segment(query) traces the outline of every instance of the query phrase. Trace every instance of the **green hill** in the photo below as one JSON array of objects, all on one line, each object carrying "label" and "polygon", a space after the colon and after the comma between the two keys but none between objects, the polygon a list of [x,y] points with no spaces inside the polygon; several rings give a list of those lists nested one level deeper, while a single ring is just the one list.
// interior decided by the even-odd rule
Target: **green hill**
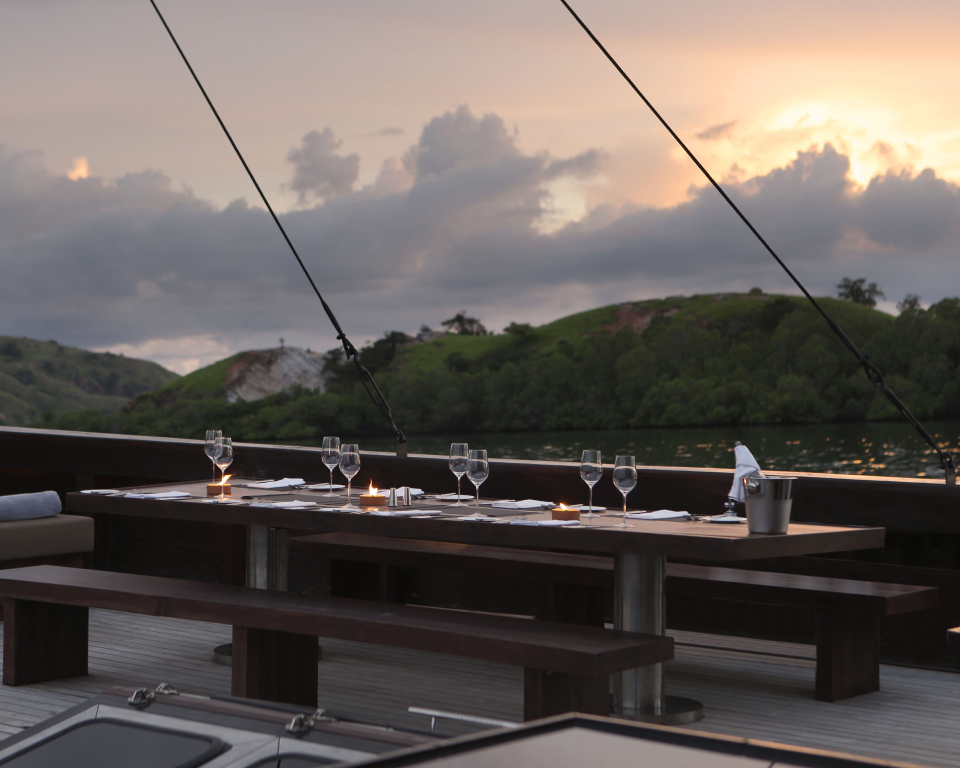
[{"label": "green hill", "polygon": [[87,411],[98,415],[117,411],[136,395],[162,386],[179,377],[155,363],[104,353],[96,353],[64,346],[55,342],[0,336],[0,425],[27,425],[71,411]]},{"label": "green hill", "polygon": [[[898,417],[808,303],[797,297],[753,293],[668,298],[614,305],[579,313],[536,328],[514,323],[502,333],[482,336],[452,335],[418,343],[399,332],[391,332],[361,351],[361,360],[373,372],[391,404],[398,424],[411,433],[604,429],[634,427],[881,420]],[[326,392],[294,389],[254,402],[227,404],[222,380],[233,358],[196,372],[135,400],[115,415],[67,414],[57,423],[64,428],[193,437],[214,421],[238,440],[311,440],[330,433],[383,434],[385,425],[340,352],[328,355]],[[926,310],[910,308],[896,318],[856,303],[824,297],[821,304],[884,372],[887,380],[919,418],[960,416],[960,299],[946,299]]]}]

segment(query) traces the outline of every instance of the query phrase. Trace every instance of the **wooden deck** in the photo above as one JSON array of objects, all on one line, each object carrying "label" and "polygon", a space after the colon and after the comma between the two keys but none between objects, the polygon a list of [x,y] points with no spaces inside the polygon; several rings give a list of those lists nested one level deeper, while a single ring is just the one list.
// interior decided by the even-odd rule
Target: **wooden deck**
[{"label": "wooden deck", "polygon": [[[882,691],[831,704],[813,700],[813,647],[672,631],[678,642],[675,661],[667,665],[668,692],[702,700],[707,719],[691,727],[695,729],[950,768],[957,766],[960,743],[955,726],[960,719],[959,675],[953,673],[883,665],[881,672]],[[522,712],[522,673],[519,668],[375,646],[330,640],[322,642],[325,657],[320,666],[320,703],[334,714],[399,727],[426,729],[427,719],[407,714],[410,705],[518,721]],[[81,702],[113,684],[152,685],[165,681],[190,692],[229,695],[229,669],[212,661],[212,648],[231,639],[228,626],[100,611],[91,611],[90,676],[15,688],[0,686],[0,734],[11,734]],[[441,721],[437,731],[448,736],[475,730],[473,726]]]}]

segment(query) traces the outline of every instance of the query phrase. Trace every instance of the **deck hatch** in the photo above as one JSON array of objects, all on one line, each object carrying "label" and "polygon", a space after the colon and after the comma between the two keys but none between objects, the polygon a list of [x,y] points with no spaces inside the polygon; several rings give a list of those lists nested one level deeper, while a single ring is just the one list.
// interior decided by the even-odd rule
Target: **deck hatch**
[{"label": "deck hatch", "polygon": [[97,719],[82,722],[61,731],[0,763],[3,768],[48,768],[52,766],[69,766],[73,768],[173,768],[195,768],[204,764],[225,750],[224,742],[214,737],[108,719]]}]

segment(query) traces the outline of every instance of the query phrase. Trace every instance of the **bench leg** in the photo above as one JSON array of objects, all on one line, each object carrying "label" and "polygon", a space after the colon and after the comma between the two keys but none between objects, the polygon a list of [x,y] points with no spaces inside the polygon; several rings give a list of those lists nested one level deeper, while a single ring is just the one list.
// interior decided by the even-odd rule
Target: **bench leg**
[{"label": "bench leg", "polygon": [[524,720],[528,721],[568,712],[576,712],[604,716],[608,716],[610,712],[610,683],[609,676],[585,677],[555,672],[525,668],[524,673]]},{"label": "bench leg", "polygon": [[12,599],[6,599],[4,603],[4,640],[3,685],[15,686],[88,674],[88,607]]},{"label": "bench leg", "polygon": [[816,699],[831,702],[879,690],[879,617],[875,615],[819,609],[816,613]]},{"label": "bench leg", "polygon": [[319,649],[317,636],[233,626],[232,696],[316,707],[318,702],[318,671]]}]

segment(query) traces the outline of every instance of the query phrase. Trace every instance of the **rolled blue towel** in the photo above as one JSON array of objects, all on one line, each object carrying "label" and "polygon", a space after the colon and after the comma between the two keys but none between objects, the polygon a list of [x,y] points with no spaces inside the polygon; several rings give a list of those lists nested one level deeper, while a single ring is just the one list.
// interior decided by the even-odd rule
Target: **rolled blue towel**
[{"label": "rolled blue towel", "polygon": [[39,493],[21,494],[4,496],[0,496],[0,522],[44,518],[58,515],[62,509],[60,499],[57,493],[53,491],[45,491]]}]

